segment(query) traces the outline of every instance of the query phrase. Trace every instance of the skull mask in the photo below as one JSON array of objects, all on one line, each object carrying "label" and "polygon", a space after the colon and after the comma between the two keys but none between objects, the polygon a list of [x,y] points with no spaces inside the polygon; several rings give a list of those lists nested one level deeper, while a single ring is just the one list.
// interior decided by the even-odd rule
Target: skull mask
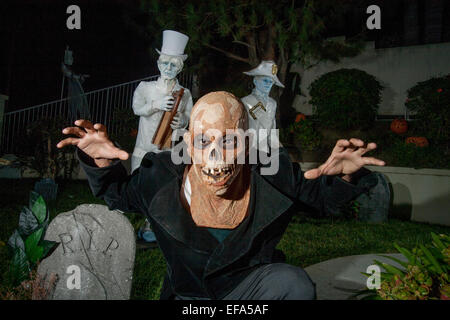
[{"label": "skull mask", "polygon": [[187,175],[192,189],[190,210],[193,219],[197,226],[232,229],[239,225],[247,215],[250,195],[250,170],[244,165],[247,152],[244,130],[248,128],[247,114],[240,100],[230,93],[224,92],[212,92],[202,97],[193,107],[190,120],[190,131],[184,134],[184,139],[193,164],[188,168]]},{"label": "skull mask", "polygon": [[202,182],[207,188],[211,192],[218,196],[225,194],[242,169],[245,158],[246,151],[244,130],[247,130],[247,114],[240,100],[233,95],[227,92],[212,92],[200,98],[193,108],[190,121],[190,131],[183,136],[188,147],[188,151],[193,161],[193,172],[198,182]]}]

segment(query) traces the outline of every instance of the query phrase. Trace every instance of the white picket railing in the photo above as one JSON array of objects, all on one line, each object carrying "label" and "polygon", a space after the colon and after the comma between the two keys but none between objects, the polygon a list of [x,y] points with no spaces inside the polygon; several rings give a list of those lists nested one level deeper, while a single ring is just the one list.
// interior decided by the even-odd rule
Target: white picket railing
[{"label": "white picket railing", "polygon": [[[27,127],[32,123],[41,119],[52,118],[58,118],[67,119],[67,123],[61,123],[61,128],[71,122],[69,110],[69,98],[64,99],[58,100],[10,112],[4,113],[0,149],[2,153],[13,153],[20,150],[20,145],[17,145],[18,137],[25,135]],[[134,90],[141,81],[150,81],[158,79],[158,75],[154,75],[149,77],[101,89],[88,92],[84,94],[88,103],[90,114],[90,120],[94,122],[99,122],[105,124],[108,128],[108,132],[113,134],[118,132],[119,128],[116,127],[113,115],[113,111],[117,108],[122,109],[131,108]],[[193,75],[189,73],[183,73],[178,76],[179,83],[192,91],[193,79]]]}]

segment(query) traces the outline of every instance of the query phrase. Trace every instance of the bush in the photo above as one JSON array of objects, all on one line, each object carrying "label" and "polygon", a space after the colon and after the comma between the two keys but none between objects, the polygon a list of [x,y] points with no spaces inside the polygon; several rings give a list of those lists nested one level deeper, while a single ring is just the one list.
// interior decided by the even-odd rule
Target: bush
[{"label": "bush", "polygon": [[68,137],[62,133],[62,129],[66,121],[62,118],[43,118],[30,124],[26,131],[24,138],[23,150],[30,152],[31,150],[34,157],[31,166],[39,172],[42,177],[54,179],[58,177],[70,178],[77,162],[74,155],[75,148],[71,146],[60,149],[56,147],[56,143]]},{"label": "bush", "polygon": [[375,264],[387,271],[381,274],[381,285],[379,289],[371,291],[369,295],[364,298],[369,299],[398,300],[426,300],[430,299],[437,300],[450,300],[450,236],[443,234],[438,235],[431,232],[432,239],[432,243],[426,246],[422,245],[417,246],[411,250],[394,245],[397,249],[408,260],[405,262],[389,256],[384,256],[399,264],[403,268],[398,268],[392,265],[374,260]]},{"label": "bush", "polygon": [[363,71],[355,69],[341,69],[336,71],[327,73],[323,75],[312,83],[310,87],[311,103],[314,107],[314,111],[321,125],[329,128],[344,129],[364,129],[369,127],[374,123],[381,97],[381,93],[382,87],[375,77]]},{"label": "bush", "polygon": [[435,144],[444,143],[448,146],[450,138],[450,74],[444,77],[433,78],[419,83],[408,90],[408,98],[405,103],[406,107],[412,111],[417,112],[417,118],[421,125],[421,133],[432,140]]},{"label": "bush", "polygon": [[373,155],[386,161],[387,165],[392,166],[419,168],[448,168],[449,165],[448,160],[448,154],[442,151],[442,149],[435,146],[423,147],[419,147],[413,144],[406,144],[404,139],[400,137],[393,139],[390,144],[385,143],[385,146],[382,146],[381,154]]},{"label": "bush", "polygon": [[322,138],[321,134],[316,130],[310,120],[301,120],[303,121],[296,122],[292,124],[288,127],[288,132],[292,135],[292,139],[295,145],[299,146],[300,150],[308,151],[312,151],[317,149],[321,145]]}]

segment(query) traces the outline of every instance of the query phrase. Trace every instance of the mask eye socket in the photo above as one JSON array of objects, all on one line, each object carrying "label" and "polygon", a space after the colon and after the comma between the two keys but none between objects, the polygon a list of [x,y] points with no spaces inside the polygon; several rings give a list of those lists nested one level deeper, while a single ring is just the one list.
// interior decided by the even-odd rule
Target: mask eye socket
[{"label": "mask eye socket", "polygon": [[200,134],[194,137],[194,148],[199,149],[201,150],[206,148],[211,142],[212,141],[202,134]]},{"label": "mask eye socket", "polygon": [[238,135],[234,134],[226,134],[220,141],[220,147],[224,149],[234,149],[239,147],[239,142]]}]

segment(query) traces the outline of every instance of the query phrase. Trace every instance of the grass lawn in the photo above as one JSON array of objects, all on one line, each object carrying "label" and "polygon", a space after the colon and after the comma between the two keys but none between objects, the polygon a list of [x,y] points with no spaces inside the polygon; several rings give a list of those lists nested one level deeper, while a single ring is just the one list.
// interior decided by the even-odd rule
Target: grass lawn
[{"label": "grass lawn", "polygon": [[[446,227],[412,222],[402,221],[393,219],[384,224],[370,224],[353,221],[323,219],[319,220],[295,216],[279,245],[279,249],[283,250],[287,258],[287,263],[304,267],[326,260],[342,256],[372,253],[380,253],[397,252],[392,244],[396,243],[402,246],[410,247],[430,240],[430,232],[450,234],[450,227]],[[146,250],[137,248],[131,299],[158,299],[160,289],[165,271],[165,262],[159,249]],[[21,208],[28,203],[29,191],[33,189],[36,179],[9,180],[0,178],[0,213],[1,217],[0,238],[0,244],[6,243],[8,239],[18,224],[18,218]],[[58,213],[68,211],[83,203],[104,203],[92,196],[86,181],[59,181],[58,199],[49,203],[51,219]],[[0,286],[4,286],[9,262],[7,246],[0,245]],[[139,215],[126,214],[136,228],[144,221]]]}]

